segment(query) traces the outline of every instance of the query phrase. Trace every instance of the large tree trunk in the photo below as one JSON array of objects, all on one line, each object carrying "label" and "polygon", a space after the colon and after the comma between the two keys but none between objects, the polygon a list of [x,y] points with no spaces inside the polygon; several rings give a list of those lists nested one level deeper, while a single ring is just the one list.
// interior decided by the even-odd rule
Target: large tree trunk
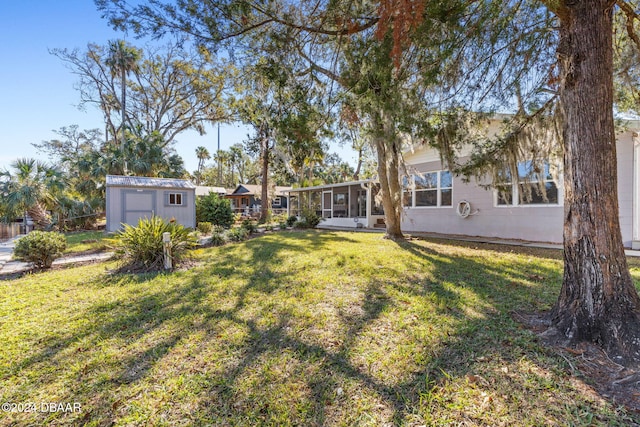
[{"label": "large tree trunk", "polygon": [[559,16],[561,20],[561,37],[558,51],[563,73],[563,82],[560,95],[565,115],[564,142],[565,146],[564,161],[565,196],[564,201],[564,274],[561,292],[552,314],[552,323],[561,337],[571,343],[590,341],[599,345],[620,362],[636,366],[640,361],[640,299],[629,274],[620,231],[617,184],[617,165],[613,114],[612,53],[612,0],[595,0],[588,2],[565,1]]},{"label": "large tree trunk", "polygon": [[397,240],[404,238],[401,228],[402,204],[402,188],[400,184],[399,169],[400,149],[398,140],[393,136],[395,132],[389,131],[389,123],[384,122],[384,115],[382,115],[379,125],[375,127],[381,132],[375,139],[375,146],[378,164],[377,167],[381,191],[381,197],[385,215],[386,233],[385,237],[390,239]]},{"label": "large tree trunk", "polygon": [[267,130],[261,137],[261,150],[262,172],[261,204],[260,217],[260,222],[266,222],[270,205],[269,207],[268,188],[269,166],[270,147],[269,146],[269,133]]}]

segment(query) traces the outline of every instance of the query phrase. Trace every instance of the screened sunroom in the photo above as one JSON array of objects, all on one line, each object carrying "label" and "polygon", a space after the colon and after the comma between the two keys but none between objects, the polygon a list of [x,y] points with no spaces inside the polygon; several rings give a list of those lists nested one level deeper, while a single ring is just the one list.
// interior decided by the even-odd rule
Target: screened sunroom
[{"label": "screened sunroom", "polygon": [[370,180],[351,182],[293,189],[289,191],[290,196],[289,211],[289,216],[300,216],[304,209],[310,209],[324,219],[318,227],[332,227],[373,228],[380,225],[384,226],[384,214],[381,202],[378,200],[379,184]]}]

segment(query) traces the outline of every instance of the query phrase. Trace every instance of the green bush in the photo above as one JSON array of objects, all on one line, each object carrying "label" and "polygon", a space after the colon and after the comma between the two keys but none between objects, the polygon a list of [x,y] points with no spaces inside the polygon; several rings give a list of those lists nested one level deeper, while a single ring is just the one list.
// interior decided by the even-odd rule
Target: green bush
[{"label": "green bush", "polygon": [[239,242],[247,239],[249,235],[249,232],[243,227],[235,227],[237,228],[232,228],[228,233],[228,238],[230,241]]},{"label": "green bush", "polygon": [[199,222],[197,225],[197,230],[204,234],[208,234],[212,232],[213,228],[213,227],[212,223],[208,222]]},{"label": "green bush", "polygon": [[162,269],[164,264],[163,233],[169,232],[171,240],[171,251],[172,263],[174,267],[182,261],[189,250],[195,247],[197,243],[197,239],[191,230],[178,223],[164,221],[161,217],[154,216],[150,218],[140,219],[136,227],[124,224],[124,229],[117,233],[111,241],[116,255],[126,262],[128,267],[135,270],[150,271]]},{"label": "green bush", "polygon": [[211,193],[205,196],[198,197],[196,203],[196,216],[197,222],[208,222],[214,225],[220,226],[228,229],[233,224],[235,219],[231,207],[230,199],[223,198],[214,193]]},{"label": "green bush", "polygon": [[249,234],[253,234],[257,232],[257,226],[255,222],[253,220],[249,219],[244,219],[242,222],[241,227],[245,229],[248,233]]},{"label": "green bush", "polygon": [[285,213],[279,213],[281,214],[274,215],[272,218],[272,223],[281,224],[281,223],[285,223],[287,219],[287,214]]},{"label": "green bush", "polygon": [[314,228],[324,219],[318,215],[315,211],[307,208],[304,208],[301,213],[301,218],[295,225],[299,228]]},{"label": "green bush", "polygon": [[226,239],[224,235],[224,234],[217,232],[213,232],[210,238],[210,244],[213,246],[221,246],[225,244],[226,243]]},{"label": "green bush", "polygon": [[299,219],[295,216],[291,216],[287,218],[286,222],[286,226],[289,227],[293,227],[293,226],[298,220]]},{"label": "green bush", "polygon": [[20,260],[33,263],[38,268],[50,268],[54,260],[60,257],[66,248],[66,240],[63,234],[56,232],[34,231],[19,239],[16,243],[14,250],[14,257]]}]

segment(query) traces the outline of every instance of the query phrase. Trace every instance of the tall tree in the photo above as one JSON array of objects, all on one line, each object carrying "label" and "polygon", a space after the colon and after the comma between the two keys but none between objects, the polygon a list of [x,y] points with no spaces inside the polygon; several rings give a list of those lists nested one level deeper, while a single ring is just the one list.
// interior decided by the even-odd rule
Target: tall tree
[{"label": "tall tree", "polygon": [[204,166],[205,161],[211,158],[209,151],[204,146],[200,146],[196,148],[196,156],[198,159],[197,173],[196,184],[200,185],[201,176]]},{"label": "tall tree", "polygon": [[89,43],[86,51],[59,49],[50,52],[61,59],[79,78],[77,85],[80,95],[80,107],[95,106],[103,112],[108,133],[114,137],[118,131],[117,118],[113,117],[114,112],[122,112],[123,105],[126,113],[126,126],[131,129],[141,124],[148,135],[156,131],[162,135],[165,144],[171,144],[182,131],[193,129],[204,135],[205,123],[225,120],[228,116],[226,102],[226,89],[235,74],[234,68],[226,63],[218,61],[204,49],[193,51],[182,47],[184,43],[171,43],[164,46],[141,49],[135,48],[139,56],[127,82],[126,102],[122,102],[123,93],[118,86],[122,76],[111,74],[111,53],[107,47]]},{"label": "tall tree", "polygon": [[[172,177],[179,178],[185,176],[184,162],[171,146],[166,145],[161,134],[157,132],[148,134],[140,125],[127,133],[124,144],[116,146],[106,141],[98,150],[94,150],[79,159],[76,167],[81,171],[88,174],[95,180],[102,181],[107,174],[120,175],[133,175],[153,177]],[[123,169],[126,158],[127,170]]]},{"label": "tall tree", "polygon": [[552,314],[553,325],[560,335],[574,342],[586,340],[600,344],[610,353],[629,363],[640,365],[640,298],[630,277],[622,240],[619,219],[615,130],[613,115],[613,8],[616,2],[609,0],[595,0],[589,3],[565,1],[548,4],[560,21],[560,42],[557,50],[561,72],[560,98],[565,118],[564,137],[565,214],[564,235],[564,273],[562,291]]},{"label": "tall tree", "polygon": [[[119,76],[121,88],[120,108],[121,114],[121,130],[122,138],[120,143],[123,143],[125,139],[125,130],[127,125],[126,94],[127,83],[126,80],[128,74],[138,68],[138,62],[141,56],[141,52],[133,46],[129,45],[123,40],[109,41],[108,58],[107,56],[105,63],[111,70],[111,74]],[[117,142],[117,137],[115,134],[114,138]]]}]

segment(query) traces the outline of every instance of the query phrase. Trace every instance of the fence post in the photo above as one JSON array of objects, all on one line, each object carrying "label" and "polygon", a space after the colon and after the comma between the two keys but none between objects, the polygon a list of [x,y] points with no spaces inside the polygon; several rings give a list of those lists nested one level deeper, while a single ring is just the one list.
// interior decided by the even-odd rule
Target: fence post
[{"label": "fence post", "polygon": [[171,242],[170,233],[168,232],[164,232],[163,235],[164,262],[164,266],[165,270],[169,270],[172,268],[171,249]]}]

